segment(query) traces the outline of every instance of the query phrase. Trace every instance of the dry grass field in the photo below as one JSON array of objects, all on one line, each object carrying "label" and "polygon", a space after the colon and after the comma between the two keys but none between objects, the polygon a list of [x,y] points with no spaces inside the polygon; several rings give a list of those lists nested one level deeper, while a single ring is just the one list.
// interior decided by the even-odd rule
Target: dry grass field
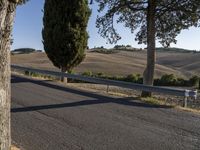
[{"label": "dry grass field", "polygon": [[[77,73],[86,72],[84,71],[100,72],[104,73],[108,75],[126,75],[136,73],[142,74],[146,63],[146,51],[138,51],[132,52],[120,51],[119,53],[105,54],[94,52],[87,52],[85,60],[77,67],[73,70]],[[179,77],[187,78],[193,75],[200,75],[200,53],[189,53],[167,52],[157,52],[156,71],[156,77],[159,77],[164,74],[174,74]],[[12,63],[15,64],[32,67],[42,69],[57,70],[48,59],[45,53],[31,53],[29,54],[24,54],[12,55],[11,58]]]}]

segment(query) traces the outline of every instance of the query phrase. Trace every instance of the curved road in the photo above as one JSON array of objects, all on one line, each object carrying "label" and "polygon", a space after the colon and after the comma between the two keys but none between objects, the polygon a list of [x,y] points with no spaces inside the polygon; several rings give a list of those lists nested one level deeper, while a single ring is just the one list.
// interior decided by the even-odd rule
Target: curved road
[{"label": "curved road", "polygon": [[53,83],[49,81],[42,81],[12,75],[12,107],[11,111],[12,123],[12,139],[20,148],[27,150],[200,150],[200,115],[197,115],[163,106],[157,106],[145,104],[132,98],[127,98],[113,97],[96,93],[89,92],[62,86],[56,83]]}]

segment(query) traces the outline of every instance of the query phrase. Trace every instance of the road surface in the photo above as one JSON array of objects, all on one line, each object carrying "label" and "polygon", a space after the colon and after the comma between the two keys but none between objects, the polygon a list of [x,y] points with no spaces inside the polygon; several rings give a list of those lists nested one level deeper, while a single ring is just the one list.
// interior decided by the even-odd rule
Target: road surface
[{"label": "road surface", "polygon": [[58,84],[47,81],[40,81],[12,75],[12,107],[11,111],[12,123],[12,137],[13,143],[25,150],[200,150],[200,115],[190,113],[163,106],[157,106],[145,104],[133,98],[127,98],[113,97],[101,94],[62,86]]}]

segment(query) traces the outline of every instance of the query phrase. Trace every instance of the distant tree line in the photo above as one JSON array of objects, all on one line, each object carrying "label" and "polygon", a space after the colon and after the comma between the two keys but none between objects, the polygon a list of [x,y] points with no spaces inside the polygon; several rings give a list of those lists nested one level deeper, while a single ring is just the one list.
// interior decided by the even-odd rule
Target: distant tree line
[{"label": "distant tree line", "polygon": [[19,49],[15,49],[11,51],[11,54],[26,54],[36,52],[42,52],[42,50],[38,50],[31,48],[17,48]]}]

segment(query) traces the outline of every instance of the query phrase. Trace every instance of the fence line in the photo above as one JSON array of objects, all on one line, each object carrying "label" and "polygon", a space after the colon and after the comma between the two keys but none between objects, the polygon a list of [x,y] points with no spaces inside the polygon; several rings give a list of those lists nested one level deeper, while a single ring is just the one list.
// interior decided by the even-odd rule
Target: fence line
[{"label": "fence line", "polygon": [[13,69],[25,71],[34,72],[47,75],[56,76],[58,77],[63,76],[69,78],[83,81],[93,83],[108,85],[121,87],[135,90],[151,92],[156,93],[160,93],[164,94],[180,96],[184,97],[183,103],[184,107],[187,107],[187,101],[189,97],[196,99],[197,97],[197,90],[189,90],[172,88],[166,87],[150,86],[139,84],[113,80],[97,78],[93,77],[88,77],[80,75],[64,73],[54,71],[44,70],[37,69],[31,68],[15,65],[11,65],[12,70]]}]

